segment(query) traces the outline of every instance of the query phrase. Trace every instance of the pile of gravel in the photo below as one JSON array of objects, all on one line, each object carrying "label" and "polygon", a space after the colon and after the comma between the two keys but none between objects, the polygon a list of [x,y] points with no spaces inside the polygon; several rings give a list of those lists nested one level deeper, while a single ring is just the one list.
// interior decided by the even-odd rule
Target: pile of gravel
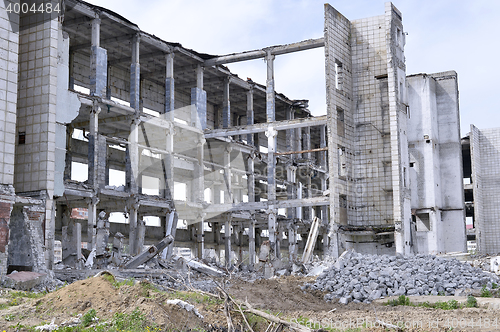
[{"label": "pile of gravel", "polygon": [[414,295],[456,295],[464,293],[468,289],[477,289],[485,286],[490,290],[494,283],[499,283],[497,276],[454,259],[446,259],[430,255],[403,256],[373,255],[365,255],[349,251],[340,258],[335,265],[326,270],[318,276],[314,284],[305,284],[302,289],[319,290],[329,292],[323,297],[327,302],[339,297],[339,303],[346,304],[351,301],[369,303],[374,300],[385,296]]}]

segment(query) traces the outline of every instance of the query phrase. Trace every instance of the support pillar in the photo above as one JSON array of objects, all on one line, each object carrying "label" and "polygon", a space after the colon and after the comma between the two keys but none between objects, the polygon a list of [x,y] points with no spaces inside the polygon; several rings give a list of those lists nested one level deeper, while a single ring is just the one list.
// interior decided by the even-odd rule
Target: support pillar
[{"label": "support pillar", "polygon": [[256,252],[255,247],[256,249],[255,238],[255,225],[256,223],[255,218],[252,214],[252,217],[249,223],[249,230],[248,234],[249,238],[249,266],[252,271],[253,269],[255,264]]},{"label": "support pillar", "polygon": [[96,239],[97,215],[97,205],[99,201],[98,197],[93,197],[87,201],[88,211],[88,218],[87,241],[87,249],[91,251],[92,249],[96,247],[95,243]]},{"label": "support pillar", "polygon": [[231,124],[231,119],[230,98],[229,92],[230,82],[230,78],[228,77],[224,79],[223,88],[223,103],[222,122],[223,128],[229,128]]},{"label": "support pillar", "polygon": [[274,154],[276,150],[276,144],[277,132],[271,125],[266,132],[266,136],[268,137],[268,150],[267,173],[267,193],[269,205],[268,216],[268,224],[270,247],[270,255],[271,259],[276,258],[277,249],[276,245],[277,241],[276,242],[277,227],[276,222],[277,208],[275,208],[274,204],[276,200],[276,195],[275,176],[276,178],[275,159]]},{"label": "support pillar", "polygon": [[292,221],[291,221],[288,228],[288,232],[289,250],[289,258],[290,262],[295,262],[297,259],[297,228],[294,222]]},{"label": "support pillar", "polygon": [[247,188],[248,202],[255,202],[255,171],[254,167],[255,163],[255,153],[253,152],[248,155],[247,162]]},{"label": "support pillar", "polygon": [[166,56],[166,69],[165,92],[165,106],[166,120],[173,122],[174,120],[175,96],[175,90],[174,85],[175,87],[174,72],[174,53],[168,53]]},{"label": "support pillar", "polygon": [[[254,123],[254,104],[253,95],[254,93],[253,88],[249,88],[251,89],[247,92],[247,109],[246,113],[247,119],[247,125],[253,125]],[[247,144],[250,145],[254,145],[254,134],[247,134]]]},{"label": "support pillar", "polygon": [[[178,215],[176,211],[174,210],[175,211],[170,211],[167,218],[168,222],[166,227],[167,231],[166,236],[170,235],[175,239],[176,232],[178,220]],[[174,244],[174,242],[170,243],[167,248],[166,259],[170,260],[172,256]]]},{"label": "support pillar", "polygon": [[143,218],[139,218],[137,222],[137,246],[136,250],[137,254],[141,253],[144,246],[145,236],[146,226],[145,221]]},{"label": "support pillar", "polygon": [[88,182],[91,187],[96,191],[99,187],[99,151],[98,128],[98,119],[101,108],[95,103],[92,108],[89,115],[89,125],[90,129],[88,137]]},{"label": "support pillar", "polygon": [[206,91],[203,90],[203,72],[204,68],[199,65],[196,69],[197,85],[196,87],[191,89],[191,106],[192,104],[191,113],[191,126],[195,127],[201,130],[205,130],[207,126],[207,96]]},{"label": "support pillar", "polygon": [[129,255],[134,256],[138,254],[139,247],[138,246],[138,232],[137,228],[138,222],[138,211],[139,205],[135,200],[128,203],[128,210],[129,218],[128,216],[129,226]]},{"label": "support pillar", "polygon": [[232,147],[228,145],[225,150],[224,153],[223,159],[224,167],[224,180],[225,184],[224,197],[224,204],[229,204],[233,203],[232,184],[232,178],[231,165],[230,160],[231,160],[230,156],[232,149]]},{"label": "support pillar", "polygon": [[140,64],[139,60],[140,46],[140,35],[136,34],[132,41],[132,61],[130,69],[130,107],[136,110],[136,115],[140,109]]},{"label": "support pillar", "polygon": [[92,20],[91,27],[91,39],[90,72],[90,94],[94,96],[104,97],[106,96],[107,82],[107,53],[106,49],[100,47],[100,25],[101,21],[99,17]]},{"label": "support pillar", "polygon": [[231,259],[231,250],[232,252],[231,243],[231,216],[226,214],[225,219],[225,232],[224,236],[225,244],[225,263],[226,267],[230,267],[232,266]]}]

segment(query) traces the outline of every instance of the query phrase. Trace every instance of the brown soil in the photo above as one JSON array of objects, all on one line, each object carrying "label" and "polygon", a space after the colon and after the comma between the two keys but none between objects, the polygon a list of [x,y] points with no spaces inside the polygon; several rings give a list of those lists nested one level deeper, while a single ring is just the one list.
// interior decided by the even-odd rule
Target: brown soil
[{"label": "brown soil", "polygon": [[358,327],[362,331],[385,331],[376,320],[403,327],[405,331],[500,331],[500,312],[496,310],[476,308],[468,308],[453,310],[447,310],[407,306],[399,306],[393,307],[378,303],[366,304],[351,303],[347,305],[340,304],[336,301],[327,304],[323,299],[323,293],[318,292],[301,291],[300,286],[307,282],[312,282],[312,278],[282,277],[277,279],[261,280],[250,283],[243,281],[233,280],[229,292],[242,301],[248,300],[249,303],[257,308],[267,309],[289,321],[295,321],[302,322],[312,328],[332,328],[341,331],[355,331]]},{"label": "brown soil", "polygon": [[[338,303],[327,303],[323,301],[323,294],[319,292],[314,293],[302,291],[299,287],[306,282],[312,282],[311,278],[284,277],[270,280],[258,280],[252,283],[232,278],[228,291],[234,298],[243,302],[248,301],[252,306],[278,315],[284,320],[308,324],[310,328],[332,327],[338,331],[385,331],[376,320],[407,327],[403,331],[451,331],[448,327],[453,327],[453,331],[500,331],[500,319],[498,310],[471,308],[452,310],[431,309],[421,307],[387,306],[379,303],[342,305]],[[38,299],[17,298],[17,304],[0,311],[0,331],[18,331],[11,327],[19,323],[28,326],[38,325],[44,322],[49,323],[53,318],[58,325],[78,314],[83,314],[93,307],[101,319],[110,319],[116,312],[129,313],[138,308],[150,321],[159,325],[165,330],[172,328],[176,331],[223,331],[227,325],[221,301],[199,295],[189,296],[186,301],[196,306],[204,318],[199,317],[176,306],[166,304],[167,299],[176,298],[179,294],[154,291],[149,283],[139,283],[133,286],[122,286],[117,289],[104,277],[95,277],[76,282]],[[263,319],[258,319],[249,316],[255,332],[265,331],[269,323]],[[244,324],[236,307],[232,306],[232,315],[236,327],[241,328]],[[0,303],[7,303],[12,300],[5,291],[0,291]]]}]

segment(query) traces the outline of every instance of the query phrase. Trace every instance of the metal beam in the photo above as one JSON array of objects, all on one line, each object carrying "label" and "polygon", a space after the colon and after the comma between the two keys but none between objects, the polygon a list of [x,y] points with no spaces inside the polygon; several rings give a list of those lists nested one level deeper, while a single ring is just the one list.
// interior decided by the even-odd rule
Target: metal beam
[{"label": "metal beam", "polygon": [[316,39],[312,39],[290,44],[284,45],[273,46],[263,49],[259,50],[255,50],[221,56],[211,59],[205,60],[204,65],[207,66],[211,66],[250,60],[261,58],[264,58],[269,51],[271,55],[278,55],[301,51],[325,46],[324,45],[324,38],[320,38]]},{"label": "metal beam", "polygon": [[210,130],[205,132],[205,138],[226,137],[224,136],[241,135],[255,133],[265,132],[268,128],[268,127],[272,127],[276,130],[284,130],[296,128],[316,126],[322,125],[326,124],[327,119],[326,115],[322,116],[289,120],[278,121],[267,123],[260,123],[252,125],[240,126],[233,127],[225,129],[220,129]]}]

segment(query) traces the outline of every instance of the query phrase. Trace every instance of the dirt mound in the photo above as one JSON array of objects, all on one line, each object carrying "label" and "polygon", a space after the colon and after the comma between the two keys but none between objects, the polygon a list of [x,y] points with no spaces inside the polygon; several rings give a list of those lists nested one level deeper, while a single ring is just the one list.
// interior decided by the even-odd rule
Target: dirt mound
[{"label": "dirt mound", "polygon": [[323,299],[323,293],[319,292],[305,292],[300,288],[304,283],[313,281],[315,278],[307,277],[302,277],[290,276],[271,279],[261,279],[250,283],[242,280],[234,279],[231,282],[229,292],[242,301],[248,300],[248,302],[257,308],[272,308],[277,311],[286,312],[297,311],[306,309],[309,310],[327,311],[338,306],[332,303],[326,303]]},{"label": "dirt mound", "polygon": [[[58,325],[80,314],[84,314],[91,309],[96,310],[96,316],[103,320],[109,320],[117,313],[130,314],[135,310],[146,316],[147,321],[165,328],[181,326],[185,329],[193,329],[206,326],[206,322],[194,314],[174,305],[167,304],[167,299],[175,297],[175,295],[156,291],[153,285],[148,282],[140,282],[133,285],[118,285],[110,274],[77,281],[43,297],[34,300],[24,299],[17,300],[20,305],[15,305],[1,311],[0,324],[0,330],[18,324],[28,326],[35,326],[54,319],[54,323]],[[203,312],[203,306],[200,306],[199,310]]]}]

